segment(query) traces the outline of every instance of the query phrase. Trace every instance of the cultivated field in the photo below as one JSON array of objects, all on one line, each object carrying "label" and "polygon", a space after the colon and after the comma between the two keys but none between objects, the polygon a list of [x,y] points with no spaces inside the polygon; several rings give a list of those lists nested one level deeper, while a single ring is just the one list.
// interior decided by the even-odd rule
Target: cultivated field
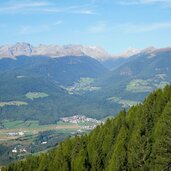
[{"label": "cultivated field", "polygon": [[78,124],[66,123],[59,122],[56,124],[43,125],[39,125],[38,121],[7,121],[5,120],[1,122],[0,137],[0,141],[2,141],[12,139],[16,139],[21,136],[28,135],[38,134],[40,132],[52,130],[57,130],[61,132],[75,131],[80,128]]},{"label": "cultivated field", "polygon": [[139,101],[135,101],[124,99],[119,98],[121,97],[117,97],[113,96],[115,97],[111,97],[106,100],[108,100],[112,102],[120,104],[124,107],[130,107],[139,103],[141,103]]},{"label": "cultivated field", "polygon": [[0,107],[9,106],[16,106],[27,105],[27,103],[22,101],[11,101],[7,102],[0,102]]},{"label": "cultivated field", "polygon": [[25,96],[29,99],[33,100],[37,98],[44,98],[49,96],[49,95],[43,92],[28,92]]}]

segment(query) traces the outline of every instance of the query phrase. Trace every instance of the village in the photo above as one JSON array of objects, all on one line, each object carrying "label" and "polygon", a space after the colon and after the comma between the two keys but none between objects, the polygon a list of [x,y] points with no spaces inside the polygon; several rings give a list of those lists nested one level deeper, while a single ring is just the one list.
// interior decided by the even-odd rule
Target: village
[{"label": "village", "polygon": [[77,133],[82,133],[84,132],[93,130],[93,129],[97,127],[95,126],[102,124],[103,122],[99,120],[91,118],[89,118],[83,115],[73,115],[75,116],[68,117],[64,117],[60,118],[60,122],[61,121],[65,123],[69,123],[78,124],[79,126],[79,130],[78,128]]},{"label": "village", "polygon": [[67,117],[63,117],[59,119],[63,122],[74,123],[80,123],[91,122],[95,124],[100,124],[103,122],[96,119],[90,118],[89,118],[83,115],[73,115],[75,116]]},{"label": "village", "polygon": [[[102,124],[103,122],[99,120],[87,117],[83,115],[73,115],[75,116],[68,117],[64,117],[60,118],[59,122],[63,123],[64,124],[71,124],[78,125],[78,129],[73,132],[71,132],[72,135],[76,135],[88,132],[94,129],[98,125]],[[11,152],[14,154],[20,154],[27,153],[31,150],[23,146],[17,145],[11,149]],[[22,130],[24,131],[19,130],[21,131],[12,132],[8,132],[5,134],[9,137],[24,137],[26,135],[26,131]],[[49,143],[47,138],[46,142],[45,140],[44,142],[43,140],[39,142],[41,146],[42,144],[43,146]]]}]

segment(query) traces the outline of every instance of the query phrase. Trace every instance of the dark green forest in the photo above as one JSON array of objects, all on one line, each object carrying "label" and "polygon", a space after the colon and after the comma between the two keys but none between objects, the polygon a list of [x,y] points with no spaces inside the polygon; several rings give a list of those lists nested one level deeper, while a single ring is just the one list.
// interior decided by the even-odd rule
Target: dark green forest
[{"label": "dark green forest", "polygon": [[78,171],[99,171],[103,170],[112,171],[153,171],[168,170],[171,163],[171,86],[167,86],[163,89],[159,89],[150,94],[144,101],[143,103],[132,107],[127,111],[124,110],[119,113],[116,118],[107,120],[106,123],[96,127],[89,135],[78,136],[74,138],[69,138],[62,143],[55,149],[39,156],[31,156],[25,160],[20,161],[2,169],[2,171],[48,171],[46,170],[55,171],[71,171],[69,170]]}]

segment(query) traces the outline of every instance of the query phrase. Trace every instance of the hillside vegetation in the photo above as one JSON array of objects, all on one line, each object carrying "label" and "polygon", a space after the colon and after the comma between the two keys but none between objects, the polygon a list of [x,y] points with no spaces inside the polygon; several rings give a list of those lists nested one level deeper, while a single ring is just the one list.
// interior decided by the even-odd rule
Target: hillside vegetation
[{"label": "hillside vegetation", "polygon": [[[0,116],[1,120],[24,120],[22,121],[31,120],[38,120],[40,124],[53,124],[57,122],[60,117],[72,116],[76,114],[86,115],[86,116],[100,119],[114,113],[115,109],[113,109],[111,104],[103,99],[98,99],[98,97],[89,98],[87,97],[83,97],[83,94],[88,94],[98,90],[101,88],[91,85],[96,78],[108,73],[108,70],[103,65],[93,58],[86,56],[82,56],[78,57],[74,56],[69,56],[58,58],[52,58],[45,56],[37,56],[31,57],[25,56],[21,56],[14,59],[4,58],[0,60]],[[105,104],[102,107],[101,103]]]},{"label": "hillside vegetation", "polygon": [[150,51],[146,50],[134,55],[127,59],[122,59],[118,58],[120,61],[110,61],[110,64],[116,69],[110,71],[103,62],[84,55],[79,57],[70,55],[57,58],[53,58],[49,56],[18,56],[15,58],[4,58],[0,59],[0,118],[3,120],[11,120],[9,121],[21,120],[25,121],[30,120],[37,120],[41,124],[53,124],[57,122],[60,117],[64,117],[76,115],[83,115],[94,118],[99,119],[112,115],[116,115],[123,107],[127,109],[133,105],[143,101],[147,94],[158,88],[162,88],[166,85],[171,83],[171,49],[167,49]]},{"label": "hillside vegetation", "polygon": [[167,170],[171,162],[171,86],[166,86],[163,90],[159,89],[148,96],[143,103],[136,106],[131,107],[129,111],[121,111],[115,119],[108,119],[104,125],[98,126],[89,135],[79,136],[71,139],[67,139],[56,148],[48,153],[37,156],[39,157],[32,156],[25,160],[16,163],[2,169],[2,171],[42,171],[48,170],[53,171],[67,171],[71,170],[76,171],[84,171],[88,170],[95,171],[95,170],[120,171],[128,170],[129,171],[149,171]]}]

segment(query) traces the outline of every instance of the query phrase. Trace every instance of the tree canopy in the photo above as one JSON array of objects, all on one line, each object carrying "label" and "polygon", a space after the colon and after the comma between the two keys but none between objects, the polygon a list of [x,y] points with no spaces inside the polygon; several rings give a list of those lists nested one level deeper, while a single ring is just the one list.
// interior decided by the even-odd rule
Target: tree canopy
[{"label": "tree canopy", "polygon": [[116,118],[108,119],[105,124],[96,127],[89,135],[79,136],[64,141],[56,149],[44,154],[39,155],[41,156],[32,156],[23,161],[20,161],[2,169],[2,171],[48,171],[46,170],[53,171],[103,171],[119,171],[123,170],[128,171],[147,171],[166,170],[171,164],[171,86],[167,86],[163,89],[159,89],[150,94],[144,101],[143,103],[136,106],[131,107],[129,111],[122,110]]}]

